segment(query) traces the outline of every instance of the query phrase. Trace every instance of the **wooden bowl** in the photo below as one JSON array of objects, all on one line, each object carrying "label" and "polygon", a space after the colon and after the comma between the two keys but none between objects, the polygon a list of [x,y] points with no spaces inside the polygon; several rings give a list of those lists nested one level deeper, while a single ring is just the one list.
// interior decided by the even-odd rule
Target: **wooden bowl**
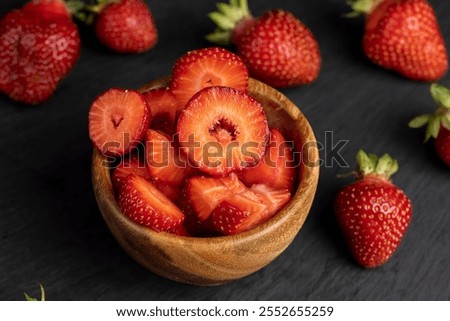
[{"label": "wooden bowl", "polygon": [[[288,247],[301,228],[310,210],[316,190],[319,175],[318,154],[315,136],[306,118],[292,102],[278,91],[254,79],[249,79],[249,93],[263,105],[270,127],[278,127],[288,139],[294,141],[294,150],[301,154],[300,169],[296,191],[291,200],[284,209],[267,222],[249,231],[236,235],[204,238],[196,237],[181,237],[163,232],[159,233],[133,222],[122,214],[114,195],[109,168],[102,166],[102,162],[107,159],[94,148],[92,163],[92,179],[95,195],[102,215],[112,233],[124,250],[135,260],[146,268],[161,276],[184,283],[199,285],[217,285],[244,277],[266,266]],[[151,82],[144,89],[148,89],[166,86],[169,79],[165,78]]]}]

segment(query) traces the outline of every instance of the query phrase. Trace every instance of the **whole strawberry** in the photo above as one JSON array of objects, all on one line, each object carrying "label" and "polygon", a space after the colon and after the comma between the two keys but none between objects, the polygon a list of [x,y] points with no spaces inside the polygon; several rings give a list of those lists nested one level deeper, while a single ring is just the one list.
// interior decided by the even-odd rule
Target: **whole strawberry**
[{"label": "whole strawberry", "polygon": [[92,7],[99,13],[95,23],[95,31],[98,38],[102,43],[111,49],[119,53],[139,53],[147,51],[154,47],[157,41],[158,37],[157,29],[152,15],[146,3],[142,0],[100,0],[99,5]]},{"label": "whole strawberry", "polygon": [[367,154],[361,150],[357,153],[357,162],[359,166],[358,180],[341,190],[337,196],[335,204],[335,210],[336,216],[354,258],[362,267],[371,268],[383,265],[393,254],[399,245],[409,225],[412,209],[410,201],[403,191],[394,185],[389,179],[398,169],[397,161],[386,154],[379,158],[372,154]]},{"label": "whole strawberry", "polygon": [[310,30],[291,13],[283,10],[271,10],[256,18],[252,17],[247,5],[247,0],[230,1],[230,4],[222,3],[217,4],[218,11],[210,13],[210,18],[219,26],[214,33],[207,35],[207,40],[223,45],[234,43],[237,47],[238,53],[246,64],[252,76],[274,87],[290,87],[310,83],[317,78],[321,64],[321,59],[318,44]]},{"label": "whole strawberry", "polygon": [[363,41],[363,50],[367,57],[373,62],[384,68],[395,71],[408,78],[420,81],[435,81],[443,77],[448,68],[448,57],[444,41],[433,9],[429,3],[425,0],[352,0],[351,5],[355,14],[362,14],[366,15],[365,31]]},{"label": "whole strawberry", "polygon": [[69,11],[61,0],[32,0],[20,9],[14,10],[6,14],[0,21],[0,91],[16,101],[27,104],[38,104],[43,102],[51,96],[59,83],[71,70],[79,57],[80,47],[80,39],[76,25],[72,22]]},{"label": "whole strawberry", "polygon": [[427,114],[419,116],[410,121],[409,126],[412,128],[418,128],[427,125],[425,141],[426,143],[431,137],[435,138],[434,145],[437,153],[442,160],[450,167],[450,90],[443,86],[435,83],[432,84],[430,89],[431,95],[435,102],[437,103],[438,107],[437,111],[433,114]]}]

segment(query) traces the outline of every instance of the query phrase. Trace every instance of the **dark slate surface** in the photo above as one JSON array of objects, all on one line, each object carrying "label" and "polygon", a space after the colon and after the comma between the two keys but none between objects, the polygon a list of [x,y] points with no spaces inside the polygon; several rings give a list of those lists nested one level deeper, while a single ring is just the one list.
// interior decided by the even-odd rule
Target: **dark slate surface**
[{"label": "dark slate surface", "polygon": [[[310,120],[320,143],[325,144],[325,132],[334,132],[334,141],[350,140],[342,151],[347,162],[354,167],[354,154],[361,147],[376,153],[389,152],[398,159],[401,168],[394,181],[411,197],[414,207],[412,223],[395,257],[383,267],[373,270],[364,270],[353,263],[333,218],[332,200],[339,189],[351,179],[336,179],[336,174],[350,171],[335,165],[322,168],[318,191],[311,213],[302,230],[289,248],[269,266],[248,277],[230,284],[216,287],[196,287],[169,281],[147,271],[134,262],[118,245],[109,232],[101,217],[93,195],[90,179],[91,148],[87,131],[87,114],[92,100],[109,87],[138,87],[150,80],[168,74],[176,58],[189,50],[210,45],[202,37],[213,28],[205,14],[214,8],[214,1],[149,1],[160,33],[159,44],[149,53],[131,56],[114,54],[99,46],[88,28],[81,27],[83,46],[80,60],[51,100],[40,106],[28,107],[13,103],[0,95],[0,132],[0,300],[22,300],[24,291],[37,296],[37,282],[43,283],[51,300],[450,300],[450,228],[449,171],[435,156],[431,147],[422,145],[423,131],[407,129],[407,121],[415,115],[434,110],[428,84],[412,82],[378,68],[367,61],[359,50],[364,20],[341,18],[347,9],[343,0],[320,1],[306,0],[275,1],[249,0],[255,16],[270,8],[280,7],[291,11],[310,27],[318,39],[323,59],[323,66],[319,79],[312,85],[282,91],[300,107]],[[432,0],[446,41],[450,45],[450,1]],[[25,2],[20,0],[1,0],[0,15]],[[450,73],[440,82],[450,86]]]}]

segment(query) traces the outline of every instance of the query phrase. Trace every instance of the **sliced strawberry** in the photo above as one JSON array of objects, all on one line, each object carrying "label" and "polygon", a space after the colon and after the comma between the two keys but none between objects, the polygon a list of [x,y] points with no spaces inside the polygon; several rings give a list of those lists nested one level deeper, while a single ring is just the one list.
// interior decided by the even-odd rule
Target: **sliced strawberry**
[{"label": "sliced strawberry", "polygon": [[185,201],[185,205],[189,208],[189,212],[193,212],[193,213],[200,223],[206,221],[211,213],[218,204],[225,198],[232,196],[233,194],[227,186],[219,179],[201,176],[195,176],[187,179],[183,193],[183,197]]},{"label": "sliced strawberry", "polygon": [[292,192],[296,171],[293,160],[292,146],[288,144],[285,138],[279,130],[274,128],[270,130],[270,140],[264,157],[256,166],[245,168],[238,174],[239,178],[250,188],[253,184],[265,184],[277,189],[287,189]]},{"label": "sliced strawberry", "polygon": [[184,219],[184,214],[158,189],[150,182],[134,174],[130,174],[120,190],[119,195],[119,205],[123,213],[136,223],[149,227],[157,232],[164,231],[173,233],[179,229]]},{"label": "sliced strawberry", "polygon": [[173,140],[163,133],[148,129],[146,136],[146,162],[148,170],[152,179],[178,186],[190,175],[195,171],[189,164],[186,157],[182,154],[178,152],[176,145]]},{"label": "sliced strawberry", "polygon": [[178,59],[173,68],[172,79],[170,86],[174,95],[181,106],[184,106],[193,95],[205,87],[216,86],[225,86],[235,88],[243,92],[247,92],[248,84],[248,72],[246,67],[241,58],[229,51],[218,47],[212,47],[191,51]]},{"label": "sliced strawberry", "polygon": [[175,124],[177,112],[179,108],[177,107],[178,105],[174,97],[169,88],[157,88],[159,89],[154,89],[144,92],[142,95],[146,101],[150,109],[152,115],[152,119],[150,123],[150,128],[156,130],[160,130],[168,134],[173,134],[175,129]]},{"label": "sliced strawberry", "polygon": [[[178,204],[180,200],[181,196],[181,189],[177,186],[164,182],[157,180],[151,182],[168,198],[175,204]],[[148,173],[147,169],[144,170]]]},{"label": "sliced strawberry", "polygon": [[229,176],[220,178],[221,182],[234,194],[239,194],[245,192],[248,188],[240,181],[238,177],[235,173],[231,173]]},{"label": "sliced strawberry", "polygon": [[113,186],[114,186],[116,190],[120,189],[126,179],[128,175],[133,174],[142,177],[147,180],[150,180],[150,175],[145,165],[145,162],[141,159],[140,159],[136,153],[126,155],[120,163],[114,170],[112,177]]},{"label": "sliced strawberry", "polygon": [[234,235],[251,229],[265,221],[268,213],[267,205],[258,201],[250,199],[243,195],[236,194],[231,197],[224,200],[215,208],[210,217],[211,226],[219,233],[225,235]]},{"label": "sliced strawberry", "polygon": [[181,147],[190,160],[206,173],[215,176],[225,176],[230,173],[259,162],[260,158],[264,153],[269,132],[265,115],[260,103],[246,94],[230,87],[210,87],[202,90],[192,97],[180,115],[177,126],[177,130]]},{"label": "sliced strawberry", "polygon": [[267,205],[268,209],[268,215],[267,219],[271,217],[277,213],[289,202],[291,198],[291,194],[289,190],[285,189],[276,189],[272,187],[262,184],[257,184],[252,186],[251,191],[259,196],[262,202]]},{"label": "sliced strawberry", "polygon": [[151,118],[151,114],[146,102],[139,92],[135,91],[118,89],[109,89],[95,100],[92,105],[89,114],[89,134],[93,143],[103,154],[113,156],[119,156],[128,153],[133,147],[137,146],[144,137]]}]

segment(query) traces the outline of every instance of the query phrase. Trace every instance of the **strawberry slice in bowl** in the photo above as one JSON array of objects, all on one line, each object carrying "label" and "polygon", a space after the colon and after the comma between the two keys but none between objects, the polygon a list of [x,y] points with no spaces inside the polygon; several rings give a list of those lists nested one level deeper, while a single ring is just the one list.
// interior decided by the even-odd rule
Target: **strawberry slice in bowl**
[{"label": "strawberry slice in bowl", "polygon": [[109,89],[95,100],[92,105],[89,112],[89,136],[94,146],[103,153],[108,156],[120,156],[128,153],[143,140],[151,119],[151,113],[146,102],[140,93],[132,90],[114,89]]},{"label": "strawberry slice in bowl", "polygon": [[245,167],[258,163],[265,151],[269,131],[264,111],[260,103],[246,94],[230,87],[210,87],[203,89],[191,98],[182,112],[178,120],[177,129],[182,150],[189,158],[193,164],[197,165],[204,173],[215,176],[225,176],[232,172],[239,171]]},{"label": "strawberry slice in bowl", "polygon": [[204,88],[212,86],[225,86],[234,88],[247,93],[248,83],[248,73],[247,68],[239,56],[225,49],[216,47],[195,50],[189,52],[177,60],[173,68],[170,87],[175,97],[180,105],[184,106],[194,94]]}]

